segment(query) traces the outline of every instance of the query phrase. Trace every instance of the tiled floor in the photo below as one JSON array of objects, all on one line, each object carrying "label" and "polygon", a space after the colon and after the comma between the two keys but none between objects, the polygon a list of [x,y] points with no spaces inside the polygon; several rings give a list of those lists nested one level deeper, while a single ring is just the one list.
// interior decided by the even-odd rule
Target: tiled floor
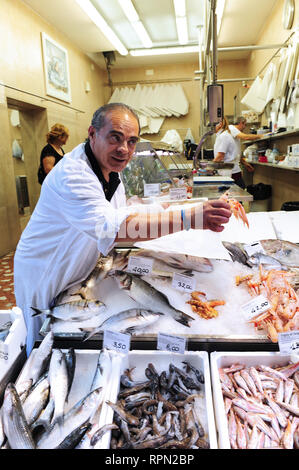
[{"label": "tiled floor", "polygon": [[14,252],[12,252],[0,258],[0,310],[4,310],[9,309],[16,305],[14,294],[14,290],[13,267],[13,262]]}]

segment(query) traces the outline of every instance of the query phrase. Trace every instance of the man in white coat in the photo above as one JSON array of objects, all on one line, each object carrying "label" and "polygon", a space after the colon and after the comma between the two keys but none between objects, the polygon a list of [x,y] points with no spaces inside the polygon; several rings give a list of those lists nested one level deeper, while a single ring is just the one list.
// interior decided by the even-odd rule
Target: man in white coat
[{"label": "man in white coat", "polygon": [[47,309],[53,306],[58,295],[62,292],[85,279],[94,268],[100,254],[107,255],[117,241],[130,241],[145,240],[150,238],[152,223],[158,228],[158,235],[175,232],[185,228],[184,223],[188,218],[190,227],[208,229],[219,232],[223,230],[223,224],[228,222],[231,212],[228,204],[218,200],[199,204],[186,210],[183,217],[181,211],[161,212],[153,214],[136,210],[136,206],[127,206],[124,187],[118,175],[131,160],[139,137],[139,119],[131,108],[120,103],[112,103],[99,108],[94,114],[88,132],[89,140],[77,146],[61,160],[47,176],[42,186],[39,200],[18,244],[14,260],[14,275],[16,303],[23,311],[27,328],[27,354],[29,354],[36,341],[42,339],[39,333],[44,317],[32,317],[33,311],[31,307]]}]

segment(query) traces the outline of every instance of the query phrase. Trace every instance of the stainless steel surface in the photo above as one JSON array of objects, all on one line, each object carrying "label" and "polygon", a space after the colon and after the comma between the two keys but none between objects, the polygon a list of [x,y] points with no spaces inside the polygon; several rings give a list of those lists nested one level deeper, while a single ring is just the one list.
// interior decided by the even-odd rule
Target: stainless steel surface
[{"label": "stainless steel surface", "polygon": [[217,162],[206,160],[200,160],[198,164],[198,167],[202,169],[232,169],[234,165],[234,163],[226,162]]}]

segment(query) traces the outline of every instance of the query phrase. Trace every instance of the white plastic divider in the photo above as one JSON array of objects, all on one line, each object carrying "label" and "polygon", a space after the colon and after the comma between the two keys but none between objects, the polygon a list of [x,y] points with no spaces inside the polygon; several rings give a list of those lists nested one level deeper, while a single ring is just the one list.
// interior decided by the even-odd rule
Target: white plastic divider
[{"label": "white plastic divider", "polygon": [[217,434],[218,436],[218,445],[219,449],[231,449],[229,437],[227,417],[225,411],[224,403],[219,373],[219,368],[225,368],[237,363],[239,364],[243,364],[247,367],[262,365],[273,367],[274,366],[283,366],[288,364],[292,360],[292,356],[288,355],[283,355],[278,352],[237,352],[213,352],[210,354],[211,376],[212,380],[213,400],[215,413]]},{"label": "white plastic divider", "polygon": [[19,355],[23,346],[25,346],[26,342],[27,331],[24,319],[22,310],[18,307],[14,307],[10,310],[0,310],[0,326],[2,326],[9,321],[13,322],[12,323],[7,336],[4,341],[0,341],[0,380],[6,374],[9,369],[13,364]]}]

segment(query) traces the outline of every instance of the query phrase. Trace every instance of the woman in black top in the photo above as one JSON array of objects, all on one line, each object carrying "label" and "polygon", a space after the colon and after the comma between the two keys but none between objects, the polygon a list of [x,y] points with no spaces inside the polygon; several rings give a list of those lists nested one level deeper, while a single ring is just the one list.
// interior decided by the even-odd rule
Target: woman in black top
[{"label": "woman in black top", "polygon": [[65,145],[69,136],[69,131],[64,125],[56,123],[57,124],[53,125],[50,131],[46,136],[47,141],[47,145],[42,149],[40,157],[40,164],[38,172],[38,180],[40,184],[42,184],[46,176],[59,161],[63,158],[64,152],[61,145]]}]

